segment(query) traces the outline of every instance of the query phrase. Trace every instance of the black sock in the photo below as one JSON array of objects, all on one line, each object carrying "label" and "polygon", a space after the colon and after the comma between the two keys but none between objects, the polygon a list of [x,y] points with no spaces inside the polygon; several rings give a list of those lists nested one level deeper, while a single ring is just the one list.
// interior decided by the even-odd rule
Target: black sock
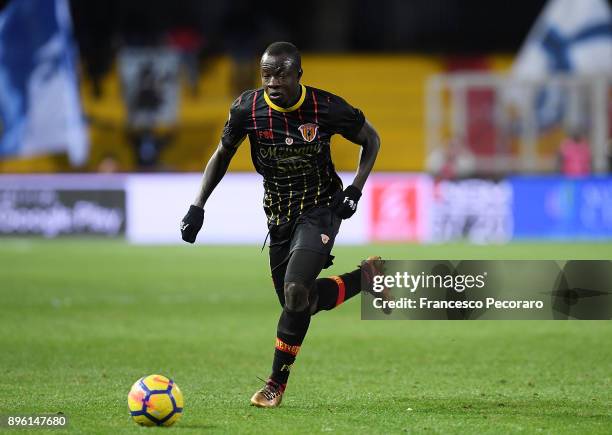
[{"label": "black sock", "polygon": [[309,309],[299,312],[289,311],[284,307],[279,320],[277,334],[271,378],[276,382],[282,384],[286,384],[293,364],[299,351],[308,329],[311,315]]},{"label": "black sock", "polygon": [[320,278],[316,280],[316,287],[318,294],[318,300],[315,312],[316,313],[322,310],[330,310],[356,295],[360,293],[361,289],[361,271],[359,268],[354,271],[337,276],[333,276],[328,278]]}]

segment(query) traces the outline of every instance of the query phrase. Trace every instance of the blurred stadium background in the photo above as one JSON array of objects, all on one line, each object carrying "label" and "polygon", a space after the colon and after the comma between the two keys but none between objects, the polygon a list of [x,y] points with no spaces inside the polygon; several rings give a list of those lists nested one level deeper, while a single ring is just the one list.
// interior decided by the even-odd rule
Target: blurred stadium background
[{"label": "blurred stadium background", "polygon": [[[250,2],[183,1],[178,4],[162,1],[97,2],[24,0],[3,2],[0,32],[1,88],[0,173],[18,175],[0,177],[0,234],[57,236],[68,234],[116,236],[139,242],[178,242],[175,220],[194,193],[198,176],[183,174],[200,172],[217,143],[231,101],[244,89],[258,86],[258,56],[269,42],[281,39],[294,41],[304,53],[305,83],[338,93],[363,110],[381,134],[383,146],[358,217],[347,225],[339,242],[440,242],[466,239],[476,243],[501,242],[524,238],[561,239],[607,239],[612,235],[610,167],[612,49],[609,3],[603,0],[525,1],[510,5],[443,0],[403,2],[308,1],[300,4],[273,2],[262,8]],[[249,147],[243,145],[233,161],[230,175],[213,196],[204,242],[257,243],[255,232],[264,228],[259,205],[262,190],[251,165]],[[332,147],[337,170],[354,171],[357,148],[337,136]],[[237,191],[251,204],[240,209],[247,224],[240,233],[228,233],[225,223]]]},{"label": "blurred stadium background", "polygon": [[[181,243],[178,223],[195,195],[202,168],[216,146],[231,101],[245,88],[258,87],[258,58],[267,44],[280,39],[294,42],[303,51],[304,83],[339,94],[364,111],[382,137],[382,149],[356,215],[342,225],[333,273],[340,273],[372,253],[395,259],[612,259],[612,184],[610,154],[612,131],[612,17],[609,0],[519,0],[512,2],[441,0],[387,0],[271,2],[193,0],[171,1],[0,0],[0,298],[0,366],[7,371],[0,379],[0,412],[65,412],[75,419],[75,430],[90,433],[122,432],[127,427],[123,396],[136,378],[157,370],[176,378],[187,397],[185,430],[278,432],[273,417],[243,410],[256,374],[266,375],[277,308],[267,269],[267,255],[258,253],[266,232],[261,178],[253,172],[248,145],[245,141],[208,205],[199,247],[164,245]],[[610,432],[610,324],[606,323],[488,322],[487,327],[444,322],[358,322],[358,303],[314,321],[283,414],[297,431],[382,432]],[[357,164],[357,147],[336,136],[331,149],[337,167],[348,182]],[[329,348],[339,357],[330,361]]]}]

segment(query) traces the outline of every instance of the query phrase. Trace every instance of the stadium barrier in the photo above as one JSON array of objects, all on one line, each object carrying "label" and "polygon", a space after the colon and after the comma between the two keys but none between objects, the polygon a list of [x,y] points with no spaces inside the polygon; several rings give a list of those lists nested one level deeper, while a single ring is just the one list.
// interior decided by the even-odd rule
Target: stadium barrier
[{"label": "stadium barrier", "polygon": [[512,214],[514,223],[513,237],[517,239],[526,238],[543,238],[557,240],[573,240],[580,239],[587,240],[608,239],[612,238],[612,177],[593,177],[578,179],[570,179],[563,177],[516,177],[509,180],[513,194]]},{"label": "stadium barrier", "polygon": [[[387,174],[373,174],[367,185],[356,216],[344,222],[337,244],[357,244],[375,242],[439,243],[466,239],[473,243],[502,243],[519,239],[590,240],[612,239],[612,177],[597,177],[580,179],[529,176],[515,177],[500,181],[473,179],[435,182],[428,174]],[[44,237],[75,236],[125,237],[130,243],[180,243],[179,221],[194,197],[200,181],[200,174],[145,174],[83,175],[0,175],[0,236],[40,236]],[[206,208],[205,224],[197,242],[204,244],[243,244],[262,243],[267,231],[262,205],[263,187],[260,175],[252,173],[229,173],[213,194]],[[342,173],[344,184],[350,183],[353,174]]]},{"label": "stadium barrier", "polygon": [[42,175],[14,176],[2,175],[0,179],[0,235],[41,236],[49,238],[68,235],[117,237],[126,235],[126,194],[123,176]]}]

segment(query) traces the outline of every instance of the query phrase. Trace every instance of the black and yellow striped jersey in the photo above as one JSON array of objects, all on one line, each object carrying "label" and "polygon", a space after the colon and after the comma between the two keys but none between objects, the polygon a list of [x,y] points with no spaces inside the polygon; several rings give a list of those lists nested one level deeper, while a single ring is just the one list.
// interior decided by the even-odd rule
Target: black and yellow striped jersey
[{"label": "black and yellow striped jersey", "polygon": [[230,114],[223,131],[222,144],[227,147],[234,146],[236,139],[248,135],[251,147],[251,155],[256,171],[263,176],[265,192],[263,202],[269,226],[281,225],[294,219],[307,210],[316,206],[329,205],[335,193],[342,189],[342,183],[332,163],[330,151],[330,138],[337,133],[349,138],[356,136],[365,122],[363,113],[349,104],[342,98],[322,90],[302,85],[300,100],[291,108],[283,108],[271,102],[262,88],[246,91],[235,100],[230,109]]}]

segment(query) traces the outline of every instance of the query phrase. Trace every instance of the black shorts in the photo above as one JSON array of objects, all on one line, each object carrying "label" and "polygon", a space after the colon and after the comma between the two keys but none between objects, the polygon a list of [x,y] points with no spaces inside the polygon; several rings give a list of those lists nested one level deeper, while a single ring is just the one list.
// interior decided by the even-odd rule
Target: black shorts
[{"label": "black shorts", "polygon": [[323,269],[333,264],[331,252],[342,221],[329,207],[315,207],[302,214],[294,221],[270,228],[270,245],[269,249],[270,265],[275,288],[277,292],[282,291],[288,261],[295,250],[306,250],[322,254],[326,256]]}]

